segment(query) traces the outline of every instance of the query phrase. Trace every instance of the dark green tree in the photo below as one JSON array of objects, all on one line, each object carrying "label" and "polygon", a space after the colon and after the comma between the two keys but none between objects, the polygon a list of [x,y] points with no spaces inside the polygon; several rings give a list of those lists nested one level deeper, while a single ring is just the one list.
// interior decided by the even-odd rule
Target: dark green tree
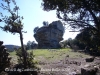
[{"label": "dark green tree", "polygon": [[[85,27],[89,27],[89,26],[93,28],[93,29],[98,31],[99,30],[99,26],[100,18],[99,19],[100,13],[100,5],[99,0],[62,0],[64,1],[60,0],[41,0],[43,1],[42,4],[44,10],[48,11],[53,10],[57,10],[57,14],[58,18],[60,18],[65,21],[69,23],[73,28],[78,28],[83,27],[81,28]],[[62,15],[64,16],[61,16]]]},{"label": "dark green tree", "polygon": [[93,35],[90,29],[92,28],[87,28],[83,30],[78,34],[77,35],[75,39],[85,44],[85,46],[91,47],[90,48],[90,50],[93,51],[98,52],[100,44],[99,42],[100,40],[99,36],[98,38],[97,35]]},{"label": "dark green tree", "polygon": [[27,50],[32,49],[31,46],[32,42],[30,41],[28,41],[27,44]]},{"label": "dark green tree", "polygon": [[[72,29],[73,28],[74,30],[78,29],[76,30],[82,30],[89,27],[90,30],[93,35],[99,38],[100,38],[100,5],[99,0],[42,0],[42,3],[41,3],[43,7],[43,10],[48,11],[52,10],[56,10],[57,14],[56,12],[58,18],[65,22],[65,25],[67,22],[67,25],[70,25]],[[98,39],[96,40],[100,42],[100,40],[99,41]]]},{"label": "dark green tree", "polygon": [[[7,50],[3,44],[3,41],[0,41],[0,75],[1,75],[1,72],[6,70],[4,69],[11,66],[9,65],[11,64],[10,61],[11,57],[10,59],[9,54],[7,51]],[[3,75],[3,74],[2,73],[2,75]]]},{"label": "dark green tree", "polygon": [[[28,51],[26,59],[27,65],[26,64],[28,70],[29,69],[34,69],[34,71],[25,71],[27,72],[23,71],[21,75],[37,75],[37,70],[38,72],[39,68],[37,68],[35,64],[37,64],[37,62],[34,62],[34,58],[33,51],[29,52]],[[23,48],[19,48],[16,50],[16,54],[18,58],[18,66],[17,64],[16,68],[23,68],[23,70],[25,70],[23,67],[24,63],[23,64],[24,60],[23,57],[23,53],[21,49]],[[13,75],[13,74],[12,73],[12,75]]]},{"label": "dark green tree", "polygon": [[[19,10],[19,8],[16,3],[15,0],[1,0],[5,3],[1,3],[1,6],[0,7],[4,10],[6,11],[11,15],[7,16],[8,15],[5,16],[2,11],[1,13],[1,17],[0,21],[6,24],[5,25],[5,26],[2,27],[1,25],[0,28],[2,28],[3,31],[9,32],[15,34],[15,33],[19,33],[20,37],[21,45],[23,54],[24,64],[24,68],[27,64],[26,60],[27,54],[27,53],[25,49],[24,50],[23,40],[23,36],[22,32],[25,32],[21,30],[23,30],[23,24],[22,23],[23,17],[19,16],[18,12]],[[12,9],[10,4],[13,3],[14,4],[14,8]],[[5,4],[5,5],[4,6],[4,4]]]},{"label": "dark green tree", "polygon": [[75,39],[72,40],[72,44],[78,47],[78,49],[84,50],[86,45],[87,44],[83,44],[85,43],[81,41],[80,40],[75,38]]},{"label": "dark green tree", "polygon": [[37,48],[37,43],[34,41],[28,41],[26,47],[27,50],[33,49]]},{"label": "dark green tree", "polygon": [[67,43],[72,49],[72,38],[68,38]]},{"label": "dark green tree", "polygon": [[31,49],[36,49],[37,48],[37,44],[34,40],[33,42],[32,40]]},{"label": "dark green tree", "polygon": [[76,39],[82,41],[80,42],[84,42],[85,45],[89,46],[91,44],[92,38],[92,33],[90,32],[90,28],[87,28],[83,30],[78,34],[77,33]]}]

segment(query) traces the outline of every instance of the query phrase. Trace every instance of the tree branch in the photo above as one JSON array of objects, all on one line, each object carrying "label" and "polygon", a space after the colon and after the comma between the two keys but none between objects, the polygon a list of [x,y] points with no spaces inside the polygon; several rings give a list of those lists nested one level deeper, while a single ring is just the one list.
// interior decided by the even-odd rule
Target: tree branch
[{"label": "tree branch", "polygon": [[[97,27],[98,29],[99,27],[98,23],[99,25],[99,23],[97,18],[90,8],[89,6],[90,4],[84,0],[83,1],[84,7],[89,11],[92,16]],[[87,4],[88,4],[88,5],[87,6]]]}]

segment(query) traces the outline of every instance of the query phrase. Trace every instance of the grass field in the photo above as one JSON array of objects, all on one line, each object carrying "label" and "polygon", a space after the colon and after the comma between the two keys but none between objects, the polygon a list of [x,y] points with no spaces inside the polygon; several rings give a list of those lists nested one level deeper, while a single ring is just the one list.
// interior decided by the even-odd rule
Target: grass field
[{"label": "grass field", "polygon": [[[36,62],[35,65],[36,66],[40,69],[41,73],[40,71],[39,75],[66,75],[66,72],[68,73],[67,74],[69,74],[74,71],[80,71],[81,73],[80,69],[81,71],[81,67],[82,67],[86,64],[85,59],[85,58],[90,57],[90,56],[83,53],[77,52],[75,52],[68,48],[64,49],[38,49],[28,50],[28,52],[31,52],[32,51],[35,56],[33,61]],[[67,68],[65,69],[67,70],[63,72],[58,72],[60,73],[53,71],[43,71],[42,73],[41,69],[50,69],[48,68],[52,68],[54,69],[59,68],[60,70],[60,68],[62,69]],[[10,55],[12,58],[11,62],[15,65],[17,63],[17,59],[16,52],[10,52]],[[76,64],[72,62],[76,62],[78,64]],[[78,65],[80,62],[81,64],[80,66]]]},{"label": "grass field", "polygon": [[[60,60],[63,59],[65,56],[69,55],[70,58],[87,57],[89,56],[82,53],[79,53],[79,52],[73,52],[71,49],[67,48],[66,49],[49,49],[49,50],[48,49],[34,49],[34,50],[28,50],[28,52],[30,52],[33,51],[34,56],[35,55],[35,59],[33,60],[38,61],[38,62],[43,60],[46,60],[46,61],[54,61],[54,60]],[[14,62],[17,62],[17,56],[16,56],[16,52],[14,51],[14,52],[10,52],[10,56],[12,56],[12,62],[14,60]],[[16,61],[15,61],[16,60]]]}]

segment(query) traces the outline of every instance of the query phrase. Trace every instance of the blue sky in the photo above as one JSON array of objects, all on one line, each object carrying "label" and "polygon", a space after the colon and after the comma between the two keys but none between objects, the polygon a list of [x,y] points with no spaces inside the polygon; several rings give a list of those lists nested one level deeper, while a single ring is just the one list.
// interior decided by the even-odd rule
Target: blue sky
[{"label": "blue sky", "polygon": [[[31,40],[29,41],[35,41],[35,38],[33,37],[34,31],[33,33],[33,29],[37,26],[41,27],[43,25],[42,22],[44,21],[48,21],[50,23],[53,21],[59,20],[58,19],[56,16],[56,11],[52,11],[48,12],[42,10],[41,1],[42,0],[16,0],[17,5],[20,7],[19,15],[24,17],[24,20],[22,21],[24,24],[24,28],[23,30],[27,31],[27,33],[23,33],[24,41],[23,39],[25,45],[27,42],[27,41]],[[20,41],[19,34],[16,34],[14,35],[8,32],[8,33],[5,32],[0,29],[0,35],[1,33],[0,38],[0,40],[5,42],[3,43],[5,44],[9,44],[20,45]],[[69,32],[69,30],[66,30],[64,36],[63,35],[64,40],[68,39],[69,38],[74,38],[77,34],[77,32]],[[4,11],[2,11],[3,14],[8,14]],[[1,25],[3,25],[3,23],[0,24]],[[1,12],[1,7],[0,10]]]}]

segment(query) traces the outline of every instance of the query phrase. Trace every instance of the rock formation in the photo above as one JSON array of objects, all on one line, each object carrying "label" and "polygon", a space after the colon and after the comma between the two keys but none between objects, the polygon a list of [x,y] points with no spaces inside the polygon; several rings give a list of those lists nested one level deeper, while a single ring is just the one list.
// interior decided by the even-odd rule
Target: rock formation
[{"label": "rock formation", "polygon": [[62,38],[64,33],[64,29],[63,25],[61,21],[55,21],[53,22],[47,26],[43,26],[37,30],[37,31],[34,35],[35,38],[38,43],[38,48],[60,48],[60,46],[59,42],[64,39]]}]

